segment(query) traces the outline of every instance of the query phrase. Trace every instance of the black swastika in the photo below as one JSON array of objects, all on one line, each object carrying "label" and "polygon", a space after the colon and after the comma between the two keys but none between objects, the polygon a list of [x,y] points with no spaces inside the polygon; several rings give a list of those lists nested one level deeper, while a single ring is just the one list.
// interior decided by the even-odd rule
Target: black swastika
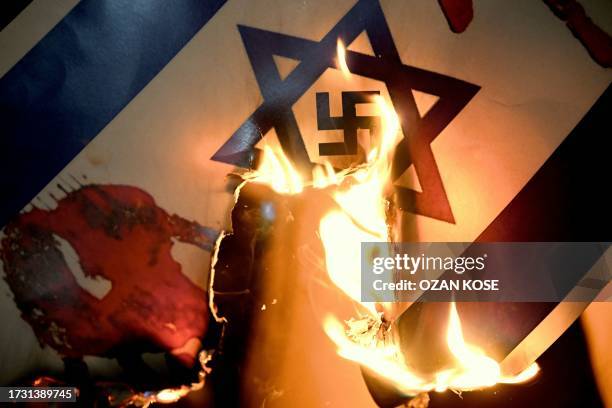
[{"label": "black swastika", "polygon": [[317,125],[319,130],[343,130],[344,136],[344,142],[319,143],[319,156],[350,155],[357,154],[357,129],[365,129],[369,130],[371,136],[375,136],[376,132],[380,125],[380,118],[376,116],[356,116],[356,105],[360,104],[373,103],[373,96],[380,93],[377,91],[361,91],[357,92],[342,92],[342,116],[338,117],[331,117],[330,113],[329,98],[329,93],[316,93]]}]

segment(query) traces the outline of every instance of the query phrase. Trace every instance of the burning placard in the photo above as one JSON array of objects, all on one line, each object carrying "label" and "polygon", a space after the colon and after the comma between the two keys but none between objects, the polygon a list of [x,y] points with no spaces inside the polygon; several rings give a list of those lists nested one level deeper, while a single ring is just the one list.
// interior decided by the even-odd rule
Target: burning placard
[{"label": "burning placard", "polygon": [[[188,402],[197,397],[217,406],[366,406],[405,403],[423,405],[431,397],[478,389],[481,395],[505,389],[501,384],[528,381],[534,387],[554,376],[544,363],[540,375],[532,364],[581,313],[606,277],[590,274],[573,287],[581,303],[515,305],[423,302],[408,304],[388,301],[376,287],[365,290],[360,276],[363,257],[390,259],[396,242],[551,241],[610,241],[606,234],[586,234],[582,224],[605,230],[605,199],[590,199],[605,168],[605,112],[609,104],[610,26],[598,2],[552,1],[528,3],[452,1],[410,3],[376,0],[283,2],[176,0],[172,7],[159,3],[110,4],[34,2],[0,33],[3,50],[0,90],[4,128],[1,221],[2,296],[0,306],[7,330],[0,332],[1,384],[70,385],[78,387],[81,401],[103,400],[112,405]],[[443,276],[421,291],[455,288]],[[382,283],[394,283],[396,269],[386,268],[379,273]]]}]

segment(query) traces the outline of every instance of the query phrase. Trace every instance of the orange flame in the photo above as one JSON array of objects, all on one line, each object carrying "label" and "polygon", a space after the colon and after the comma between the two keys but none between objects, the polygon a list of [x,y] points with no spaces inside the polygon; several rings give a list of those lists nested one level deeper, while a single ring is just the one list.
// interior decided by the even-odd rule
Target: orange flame
[{"label": "orange flame", "polygon": [[448,347],[455,359],[456,363],[452,368],[435,373],[434,381],[428,381],[420,377],[410,370],[406,363],[407,359],[402,354],[398,346],[392,343],[385,345],[373,338],[370,343],[364,342],[357,343],[347,336],[344,325],[334,317],[329,314],[324,320],[324,330],[337,347],[338,354],[347,359],[361,364],[391,383],[401,392],[407,395],[415,395],[421,392],[433,391],[442,392],[450,389],[457,392],[474,390],[489,387],[498,383],[513,384],[527,381],[535,376],[539,370],[538,364],[534,363],[520,374],[513,376],[508,376],[503,374],[498,363],[478,348],[465,342],[455,304],[451,302],[448,328],[446,338]]},{"label": "orange flame", "polygon": [[[305,182],[281,149],[264,148],[261,164],[258,169],[244,175],[245,180],[269,185],[279,194],[300,194],[307,185],[316,188],[327,188],[333,186],[332,195],[340,209],[331,210],[322,217],[319,223],[319,234],[324,247],[327,274],[336,287],[347,295],[367,314],[367,318],[381,323],[381,316],[373,303],[361,302],[361,261],[359,255],[362,242],[390,242],[391,238],[387,222],[386,211],[389,204],[385,197],[390,187],[388,181],[391,168],[391,154],[400,137],[400,125],[398,117],[391,105],[386,102],[382,96],[376,95],[372,101],[377,107],[382,122],[376,146],[368,154],[366,163],[337,173],[328,162],[314,168],[311,182]],[[367,367],[396,386],[401,391],[409,395],[431,390],[442,391],[449,389],[462,392],[491,386],[497,383],[514,383],[526,381],[535,376],[539,369],[535,363],[519,375],[507,376],[502,373],[499,364],[476,347],[465,342],[458,313],[453,302],[450,308],[449,324],[447,331],[447,344],[457,364],[452,368],[436,373],[434,381],[426,381],[410,370],[405,363],[407,359],[392,341],[382,342],[375,336],[354,341],[338,318],[331,315],[326,316],[322,323],[324,331],[335,344],[339,355]],[[346,63],[346,50],[342,41],[338,40],[338,66],[348,78],[350,72]],[[371,298],[378,299],[372,288]],[[380,253],[375,256],[388,256]]]}]

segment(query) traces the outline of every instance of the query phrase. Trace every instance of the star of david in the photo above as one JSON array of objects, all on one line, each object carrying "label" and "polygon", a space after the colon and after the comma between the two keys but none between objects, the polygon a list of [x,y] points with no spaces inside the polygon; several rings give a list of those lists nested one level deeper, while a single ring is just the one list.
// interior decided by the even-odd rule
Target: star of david
[{"label": "star of david", "polygon": [[[396,185],[396,199],[402,210],[453,223],[454,218],[431,147],[432,142],[479,90],[479,86],[448,76],[402,63],[378,0],[359,0],[319,42],[246,26],[238,27],[263,97],[263,102],[242,124],[211,159],[243,167],[250,167],[254,157],[255,146],[270,129],[274,128],[284,151],[298,168],[308,172],[312,165],[291,106],[298,100],[328,68],[336,68],[336,47],[338,38],[348,45],[365,30],[370,41],[375,56],[347,50],[346,61],[352,74],[384,82],[399,118],[404,138],[396,146],[391,176],[395,181],[414,163],[422,192]],[[438,96],[436,103],[421,117],[417,108],[412,90]],[[283,80],[274,60],[274,55],[301,61]]]}]

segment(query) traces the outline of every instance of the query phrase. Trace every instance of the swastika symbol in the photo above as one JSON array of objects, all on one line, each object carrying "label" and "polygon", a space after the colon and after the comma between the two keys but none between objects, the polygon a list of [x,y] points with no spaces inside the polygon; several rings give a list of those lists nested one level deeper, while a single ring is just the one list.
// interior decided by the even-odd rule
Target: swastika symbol
[{"label": "swastika symbol", "polygon": [[368,129],[371,137],[376,135],[377,130],[380,126],[380,118],[377,116],[357,116],[356,111],[356,105],[361,104],[373,103],[373,96],[380,93],[377,91],[354,91],[350,92],[342,92],[342,116],[333,118],[330,114],[329,93],[323,92],[316,93],[317,125],[319,130],[343,130],[344,142],[337,142],[319,143],[319,156],[351,155],[357,154],[358,147],[357,134],[357,129]]}]

